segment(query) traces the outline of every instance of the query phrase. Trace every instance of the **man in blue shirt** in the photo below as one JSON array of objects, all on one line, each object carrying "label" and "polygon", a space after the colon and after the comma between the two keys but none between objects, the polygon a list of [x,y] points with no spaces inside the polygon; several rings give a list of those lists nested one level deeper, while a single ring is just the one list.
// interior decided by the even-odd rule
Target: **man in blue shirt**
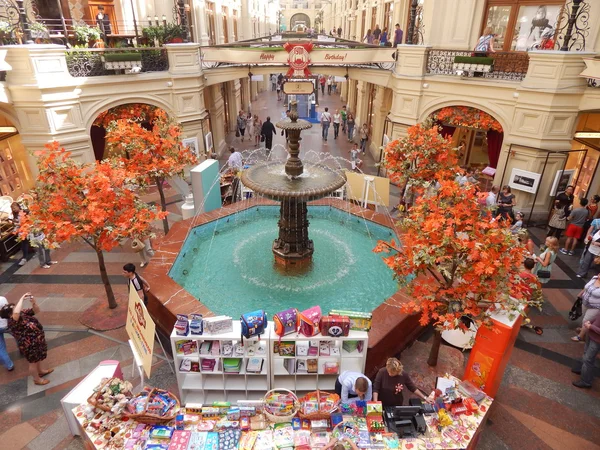
[{"label": "man in blue shirt", "polygon": [[355,372],[345,371],[337,378],[335,386],[335,391],[340,397],[342,403],[353,403],[359,400],[366,401],[372,401],[372,385],[370,380],[361,373]]}]

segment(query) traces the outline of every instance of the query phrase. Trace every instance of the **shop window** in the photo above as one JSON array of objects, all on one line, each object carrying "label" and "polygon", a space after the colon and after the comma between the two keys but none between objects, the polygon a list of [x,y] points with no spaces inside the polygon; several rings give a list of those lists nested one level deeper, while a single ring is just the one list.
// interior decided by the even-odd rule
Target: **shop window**
[{"label": "shop window", "polygon": [[542,3],[538,0],[487,0],[486,16],[481,30],[482,34],[486,27],[492,27],[497,36],[495,49],[501,51],[526,51],[536,49],[551,49],[554,45],[556,31],[560,25],[561,12],[564,7],[565,0],[549,0]]},{"label": "shop window", "polygon": [[209,42],[210,45],[216,45],[216,36],[215,29],[216,31],[215,22],[215,4],[212,2],[206,2],[206,13]]},{"label": "shop window", "polygon": [[223,31],[224,43],[228,43],[229,41],[228,20],[228,8],[226,7],[222,7],[222,23]]},{"label": "shop window", "polygon": [[390,33],[393,28],[392,20],[393,6],[393,2],[389,2],[384,4],[384,20],[382,26],[382,30],[387,27],[388,29],[388,33]]},{"label": "shop window", "polygon": [[371,26],[370,27],[372,31],[374,31],[377,23],[377,7],[373,7],[372,10],[371,22]]},{"label": "shop window", "polygon": [[237,42],[238,40],[238,14],[237,10],[233,10],[233,26],[234,42]]}]

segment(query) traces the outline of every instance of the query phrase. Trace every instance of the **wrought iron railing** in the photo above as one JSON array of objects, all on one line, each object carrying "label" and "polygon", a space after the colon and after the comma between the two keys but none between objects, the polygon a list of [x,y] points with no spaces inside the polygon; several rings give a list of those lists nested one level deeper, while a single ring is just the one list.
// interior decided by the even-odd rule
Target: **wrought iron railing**
[{"label": "wrought iron railing", "polygon": [[78,48],[65,51],[68,70],[71,76],[78,77],[105,76],[126,73],[141,73],[167,71],[169,67],[168,62],[167,52],[165,48],[145,47],[139,48],[109,49],[96,49]]},{"label": "wrought iron railing", "polygon": [[[523,80],[527,72],[529,63],[529,57],[527,53],[523,52],[494,52],[486,55],[494,60],[492,68],[489,72],[480,72],[481,78],[494,79],[512,81],[519,81]],[[427,54],[426,75],[453,75],[460,76],[465,73],[459,73],[454,67],[455,57],[459,56],[468,57],[473,55],[473,51],[459,50],[433,49],[429,49]]]}]

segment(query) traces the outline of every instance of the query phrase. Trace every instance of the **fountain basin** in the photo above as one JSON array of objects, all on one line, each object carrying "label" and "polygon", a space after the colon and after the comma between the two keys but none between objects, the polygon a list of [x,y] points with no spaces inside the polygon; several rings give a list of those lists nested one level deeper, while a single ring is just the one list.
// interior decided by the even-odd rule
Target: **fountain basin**
[{"label": "fountain basin", "polygon": [[[190,229],[229,217],[233,221],[240,216],[240,211],[248,211],[258,206],[278,206],[272,201],[259,199],[254,201],[244,201],[174,224],[169,235],[155,242],[156,254],[151,263],[142,273],[152,287],[149,293],[149,309],[158,327],[163,332],[169,335],[175,322],[175,315],[179,313],[184,314],[197,313],[214,316],[215,312],[200,299],[187,292],[185,288],[170,277],[169,272],[173,269],[179,254],[183,255],[187,233]],[[387,357],[397,354],[416,338],[422,330],[418,322],[418,316],[403,313],[400,309],[402,304],[411,300],[403,291],[395,291],[385,299],[386,293],[372,302],[374,327],[369,334],[369,351],[367,359],[367,373],[369,374],[385,363]],[[365,219],[371,225],[381,225],[398,234],[389,216],[359,207],[338,199],[327,198],[313,203],[309,206],[330,206],[363,224]],[[332,308],[328,301],[315,300],[313,304],[320,304],[325,314]],[[271,308],[275,312],[295,305],[283,301],[280,306]],[[252,310],[248,303],[235,307],[244,312]],[[225,290],[228,286],[214,286],[215,290]],[[266,300],[259,307],[269,310]],[[230,303],[244,301],[232,297]],[[356,306],[358,310],[368,310],[363,306]],[[229,267],[222,267],[222,271],[227,271]],[[345,309],[349,309],[349,305],[344,304]],[[236,321],[238,316],[231,314]]]},{"label": "fountain basin", "polygon": [[345,175],[340,170],[336,170],[321,164],[303,162],[304,172],[297,178],[289,177],[285,172],[285,162],[279,161],[269,161],[254,165],[242,172],[241,180],[244,185],[266,197],[278,201],[284,201],[290,199],[307,202],[319,199],[340,188],[346,183]]}]

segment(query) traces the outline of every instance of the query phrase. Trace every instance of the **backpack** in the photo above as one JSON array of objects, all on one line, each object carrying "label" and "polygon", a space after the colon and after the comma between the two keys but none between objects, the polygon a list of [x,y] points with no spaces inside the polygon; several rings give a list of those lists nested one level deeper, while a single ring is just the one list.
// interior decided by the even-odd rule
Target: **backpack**
[{"label": "backpack", "polygon": [[267,316],[264,310],[257,310],[252,312],[243,314],[240,319],[241,325],[242,343],[243,341],[243,337],[247,338],[255,337],[264,334],[268,324],[267,320]]},{"label": "backpack", "polygon": [[298,331],[299,321],[299,317],[297,309],[291,308],[275,314],[273,318],[274,323],[275,327],[275,333],[281,337],[294,332]]},{"label": "backpack", "polygon": [[310,308],[300,313],[300,318],[299,332],[305,336],[310,337],[314,336],[319,333],[319,325],[321,317],[321,309],[318,305]]}]

